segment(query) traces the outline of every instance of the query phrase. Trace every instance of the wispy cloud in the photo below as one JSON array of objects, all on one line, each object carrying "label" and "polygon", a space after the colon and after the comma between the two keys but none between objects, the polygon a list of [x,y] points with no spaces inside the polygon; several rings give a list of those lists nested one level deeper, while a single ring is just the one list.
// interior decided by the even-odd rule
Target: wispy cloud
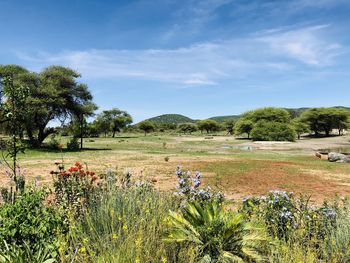
[{"label": "wispy cloud", "polygon": [[17,53],[17,57],[33,68],[37,69],[43,65],[62,64],[76,69],[88,78],[107,78],[111,79],[122,78],[131,78],[151,80],[180,84],[186,86],[192,86],[215,85],[224,80],[249,78],[260,72],[275,74],[281,72],[291,71],[300,67],[323,67],[331,65],[338,54],[342,51],[342,47],[339,43],[329,40],[324,32],[329,28],[328,24],[309,27],[293,29],[272,29],[242,38],[196,44],[185,48],[169,49],[125,50],[100,50],[94,49],[82,51],[66,51],[55,54],[47,53],[31,54]]},{"label": "wispy cloud", "polygon": [[341,52],[342,46],[335,42],[330,41],[322,36],[323,30],[329,27],[329,25],[319,25],[288,31],[283,31],[271,32],[271,34],[266,34],[257,38],[259,40],[267,44],[273,50],[279,53],[290,57],[310,65],[324,66],[332,62],[334,57],[336,57]]}]

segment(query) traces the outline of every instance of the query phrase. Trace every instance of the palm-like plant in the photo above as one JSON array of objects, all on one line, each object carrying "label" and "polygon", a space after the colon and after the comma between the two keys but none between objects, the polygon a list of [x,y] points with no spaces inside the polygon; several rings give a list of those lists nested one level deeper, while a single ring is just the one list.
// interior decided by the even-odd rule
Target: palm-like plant
[{"label": "palm-like plant", "polygon": [[208,263],[219,262],[258,262],[263,260],[262,252],[268,242],[268,238],[264,227],[250,222],[245,222],[241,214],[234,212],[225,210],[222,205],[215,202],[210,202],[206,204],[190,203],[179,213],[170,211],[170,214],[167,219],[167,225],[165,233],[165,240],[171,242],[183,242],[193,246],[197,253],[197,258],[198,262]]},{"label": "palm-like plant", "polygon": [[23,246],[21,247],[17,245],[10,245],[5,241],[3,241],[4,247],[0,252],[0,263],[53,263],[57,262],[51,255],[53,247],[49,245],[48,246],[40,245],[37,246],[35,252],[30,248],[27,243],[24,242]]}]

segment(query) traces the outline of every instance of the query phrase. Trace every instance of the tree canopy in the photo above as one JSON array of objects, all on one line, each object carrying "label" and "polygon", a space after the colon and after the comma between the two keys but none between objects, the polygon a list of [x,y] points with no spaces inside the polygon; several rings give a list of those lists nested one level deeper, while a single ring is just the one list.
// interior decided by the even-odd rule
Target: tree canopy
[{"label": "tree canopy", "polygon": [[295,132],[290,125],[291,120],[291,116],[287,110],[279,108],[267,107],[265,108],[257,109],[246,113],[237,121],[235,131],[238,135],[246,133],[248,135],[248,139],[251,136],[253,140],[273,141],[294,141],[295,137]]},{"label": "tree canopy", "polygon": [[185,135],[186,133],[190,134],[198,130],[198,126],[196,124],[192,123],[183,123],[178,126],[179,131],[183,132]]},{"label": "tree canopy", "polygon": [[146,120],[141,122],[137,125],[139,129],[143,131],[146,137],[146,134],[152,131],[155,131],[156,127],[154,123],[150,121],[149,121]]},{"label": "tree canopy", "polygon": [[92,96],[86,84],[78,83],[77,80],[81,75],[70,68],[59,66],[51,66],[38,73],[33,73],[17,65],[2,65],[0,68],[0,77],[9,76],[13,76],[14,82],[29,88],[29,95],[26,99],[25,104],[27,110],[23,124],[27,135],[31,144],[37,146],[41,145],[47,136],[54,132],[53,128],[47,127],[52,120],[63,121],[73,118],[74,116],[91,115],[97,107],[92,101]]},{"label": "tree canopy", "polygon": [[204,130],[208,133],[217,131],[221,128],[220,127],[219,123],[213,120],[207,119],[209,120],[202,120],[197,122],[197,127],[198,125],[199,130],[204,131]]},{"label": "tree canopy", "polygon": [[310,130],[314,132],[315,135],[318,135],[323,132],[328,137],[333,129],[337,129],[340,136],[342,130],[349,128],[350,113],[348,110],[336,108],[311,108],[303,113],[301,116],[301,120],[309,124]]},{"label": "tree canopy", "polygon": [[107,134],[108,132],[112,132],[112,137],[114,138],[116,133],[119,132],[128,125],[132,123],[133,120],[130,114],[117,108],[114,108],[110,110],[106,110],[99,114],[96,119],[96,124],[99,130],[104,133]]}]

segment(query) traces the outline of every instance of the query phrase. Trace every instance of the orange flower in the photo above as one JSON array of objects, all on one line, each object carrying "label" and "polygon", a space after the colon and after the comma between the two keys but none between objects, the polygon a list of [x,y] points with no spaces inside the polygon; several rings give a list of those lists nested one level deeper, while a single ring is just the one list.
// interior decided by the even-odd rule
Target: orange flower
[{"label": "orange flower", "polygon": [[71,173],[74,172],[76,172],[78,171],[78,168],[76,167],[72,167],[67,170]]},{"label": "orange flower", "polygon": [[60,175],[62,177],[66,176],[68,174],[65,172],[61,172]]}]

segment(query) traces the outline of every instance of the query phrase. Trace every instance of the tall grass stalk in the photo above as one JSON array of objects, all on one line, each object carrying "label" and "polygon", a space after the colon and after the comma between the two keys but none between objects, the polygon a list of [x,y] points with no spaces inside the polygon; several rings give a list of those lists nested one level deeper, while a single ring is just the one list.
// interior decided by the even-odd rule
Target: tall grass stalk
[{"label": "tall grass stalk", "polygon": [[100,204],[91,207],[82,218],[82,222],[77,223],[66,240],[65,247],[60,248],[65,255],[69,254],[71,258],[66,258],[67,262],[75,261],[73,262],[181,262],[180,258],[182,253],[176,246],[162,242],[163,220],[167,216],[170,209],[175,209],[178,205],[173,196],[155,190],[133,187],[128,189],[123,189],[119,188],[104,194]]}]

